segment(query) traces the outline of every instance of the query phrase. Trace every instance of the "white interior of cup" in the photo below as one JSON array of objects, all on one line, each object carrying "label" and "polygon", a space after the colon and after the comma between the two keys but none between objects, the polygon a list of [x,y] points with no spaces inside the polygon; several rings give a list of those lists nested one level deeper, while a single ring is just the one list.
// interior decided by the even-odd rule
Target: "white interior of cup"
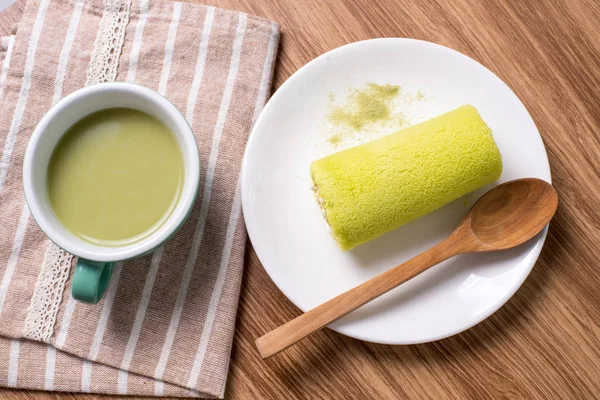
[{"label": "white interior of cup", "polygon": [[[151,251],[175,233],[186,218],[193,206],[199,182],[200,166],[197,144],[191,128],[183,116],[175,106],[159,94],[147,88],[133,84],[116,82],[93,85],[72,93],[54,106],[42,119],[34,131],[25,154],[23,175],[25,196],[33,217],[46,235],[60,247],[80,257],[97,261],[118,261],[141,255]],[[184,161],[184,183],[179,202],[168,219],[150,236],[137,242],[121,246],[109,247],[90,243],[74,235],[59,222],[51,206],[47,191],[47,169],[53,150],[61,138],[72,125],[87,115],[108,108],[131,108],[144,112],[157,118],[171,130],[180,144]]]}]

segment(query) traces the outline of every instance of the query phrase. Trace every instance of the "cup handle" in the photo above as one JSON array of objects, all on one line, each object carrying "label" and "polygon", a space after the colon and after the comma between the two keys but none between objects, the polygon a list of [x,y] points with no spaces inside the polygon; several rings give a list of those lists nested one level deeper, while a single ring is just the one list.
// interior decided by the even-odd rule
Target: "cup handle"
[{"label": "cup handle", "polygon": [[114,262],[98,262],[79,258],[76,265],[72,283],[72,296],[77,300],[87,303],[95,304],[99,302],[105,292],[111,277],[114,266]]}]

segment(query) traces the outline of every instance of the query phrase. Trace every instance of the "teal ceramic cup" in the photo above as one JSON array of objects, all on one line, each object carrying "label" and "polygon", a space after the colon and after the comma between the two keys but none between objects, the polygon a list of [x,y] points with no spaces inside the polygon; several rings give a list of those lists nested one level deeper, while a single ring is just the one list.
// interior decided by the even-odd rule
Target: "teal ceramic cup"
[{"label": "teal ceramic cup", "polygon": [[[138,257],[149,253],[166,242],[181,226],[187,218],[194,204],[200,177],[200,163],[197,145],[193,132],[186,120],[176,107],[161,95],[147,88],[134,84],[115,82],[90,86],[77,91],[67,96],[53,107],[40,121],[33,133],[25,153],[23,171],[23,181],[25,197],[33,218],[50,240],[63,249],[78,257],[72,281],[72,294],[75,299],[89,303],[97,303],[102,297],[110,282],[110,278],[116,262]],[[86,241],[72,234],[59,221],[52,209],[47,191],[47,171],[51,155],[62,136],[75,123],[89,114],[108,108],[132,108],[154,116],[167,126],[176,136],[182,151],[184,162],[184,178],[182,191],[178,202],[168,219],[153,233],[139,241],[118,246],[106,246]]]}]

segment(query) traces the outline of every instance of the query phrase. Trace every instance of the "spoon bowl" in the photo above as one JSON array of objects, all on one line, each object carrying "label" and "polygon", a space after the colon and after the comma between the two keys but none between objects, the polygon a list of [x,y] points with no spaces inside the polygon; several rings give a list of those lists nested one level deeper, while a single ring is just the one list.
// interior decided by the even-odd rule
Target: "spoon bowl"
[{"label": "spoon bowl", "polygon": [[556,211],[558,204],[558,196],[553,186],[545,181],[534,178],[525,178],[504,183],[494,188],[485,194],[477,201],[461,224],[466,225],[475,239],[474,246],[468,251],[487,251],[507,249],[523,243],[535,236],[549,223]]}]

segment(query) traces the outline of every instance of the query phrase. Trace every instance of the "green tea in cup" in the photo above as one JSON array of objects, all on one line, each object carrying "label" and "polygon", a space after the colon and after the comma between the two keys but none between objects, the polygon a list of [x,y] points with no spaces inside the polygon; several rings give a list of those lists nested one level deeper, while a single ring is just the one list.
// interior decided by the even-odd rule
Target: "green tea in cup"
[{"label": "green tea in cup", "polygon": [[47,175],[47,187],[50,203],[58,219],[67,230],[86,241],[105,246],[120,246],[130,244],[146,238],[154,232],[167,220],[178,203],[184,181],[184,162],[182,152],[176,136],[159,120],[141,111],[125,108],[112,108],[93,113],[74,124],[64,135],[54,149],[50,159]]},{"label": "green tea in cup", "polygon": [[200,180],[200,158],[194,133],[182,113],[164,97],[149,88],[127,82],[106,82],[84,87],[69,94],[53,105],[33,130],[23,160],[23,188],[28,207],[39,228],[58,247],[77,257],[71,281],[71,294],[74,299],[91,304],[98,303],[109,286],[111,276],[118,262],[143,256],[163,246],[183,225],[194,207]]}]

